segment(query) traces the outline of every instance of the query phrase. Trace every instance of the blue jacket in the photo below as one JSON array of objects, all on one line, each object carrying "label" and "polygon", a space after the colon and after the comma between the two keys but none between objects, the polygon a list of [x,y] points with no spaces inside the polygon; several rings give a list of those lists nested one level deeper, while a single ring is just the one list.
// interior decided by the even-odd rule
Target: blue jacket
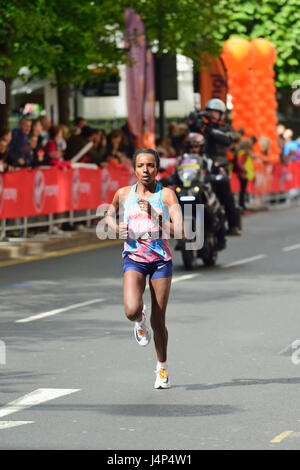
[{"label": "blue jacket", "polygon": [[12,165],[16,166],[20,166],[18,163],[18,158],[22,158],[26,161],[24,166],[31,166],[31,157],[30,146],[28,136],[23,134],[20,128],[15,128],[12,132],[12,138],[9,147],[9,158]]}]

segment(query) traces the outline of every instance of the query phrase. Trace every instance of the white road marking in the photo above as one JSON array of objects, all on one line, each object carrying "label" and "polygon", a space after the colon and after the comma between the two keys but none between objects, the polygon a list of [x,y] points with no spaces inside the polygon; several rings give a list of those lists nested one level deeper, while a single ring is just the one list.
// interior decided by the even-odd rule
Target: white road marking
[{"label": "white road marking", "polygon": [[80,391],[80,389],[41,389],[36,390],[17,399],[9,403],[3,408],[0,409],[0,418],[18,412],[30,407],[36,406],[40,404],[75,392]]},{"label": "white road marking", "polygon": [[35,422],[33,421],[0,421],[0,430],[6,429],[23,425],[27,424],[31,424]]},{"label": "white road marking", "polygon": [[51,316],[68,311],[74,309],[89,305],[100,302],[102,302],[106,299],[104,299],[98,298],[100,299],[95,299],[88,301],[76,304],[71,305],[67,307],[57,309],[39,314],[24,318],[23,319],[15,320],[15,323],[24,323],[33,321],[41,319],[47,317]]},{"label": "white road marking", "polygon": [[256,261],[257,260],[262,259],[267,257],[268,256],[264,254],[260,254],[260,255],[255,256],[239,260],[236,261],[228,264],[222,265],[221,264],[220,268],[227,268],[244,264]]},{"label": "white road marking", "polygon": [[287,430],[289,431],[285,431],[278,435],[269,442],[273,443],[279,443],[294,432],[295,431]]},{"label": "white road marking", "polygon": [[282,251],[287,252],[298,249],[300,249],[300,244],[296,244],[294,245],[293,245],[286,247],[283,248]]},{"label": "white road marking", "polygon": [[[187,279],[191,279],[198,276],[200,274],[186,274],[188,275],[184,275],[172,278],[172,284],[177,282],[187,280]],[[149,289],[149,285],[148,286],[147,284],[146,289]]]},{"label": "white road marking", "polygon": [[176,277],[172,279],[172,283],[173,283],[185,280],[194,278],[198,276],[200,274],[186,274],[188,275],[184,275],[177,277]]}]

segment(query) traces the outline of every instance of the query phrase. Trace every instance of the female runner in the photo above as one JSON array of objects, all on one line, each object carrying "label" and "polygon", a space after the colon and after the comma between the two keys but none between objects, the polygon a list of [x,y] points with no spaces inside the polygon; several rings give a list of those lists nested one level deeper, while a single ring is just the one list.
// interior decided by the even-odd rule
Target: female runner
[{"label": "female runner", "polygon": [[[156,181],[156,176],[159,169],[160,160],[157,152],[152,149],[141,149],[135,152],[132,161],[138,182],[134,185],[121,188],[116,192],[106,216],[107,223],[122,238],[126,238],[123,253],[123,293],[125,313],[128,319],[134,322],[134,335],[139,345],[145,346],[149,343],[151,335],[150,329],[147,325],[146,308],[143,302],[143,295],[146,285],[146,277],[149,273],[149,284],[151,295],[151,312],[150,323],[152,328],[157,358],[156,377],[154,388],[159,389],[165,389],[171,387],[168,375],[167,352],[168,332],[165,324],[166,310],[170,289],[173,269],[171,248],[168,241],[169,236],[184,239],[184,232],[182,216],[176,195],[170,188],[162,188],[162,184]],[[116,214],[120,214],[123,208],[123,222],[116,223]]]}]

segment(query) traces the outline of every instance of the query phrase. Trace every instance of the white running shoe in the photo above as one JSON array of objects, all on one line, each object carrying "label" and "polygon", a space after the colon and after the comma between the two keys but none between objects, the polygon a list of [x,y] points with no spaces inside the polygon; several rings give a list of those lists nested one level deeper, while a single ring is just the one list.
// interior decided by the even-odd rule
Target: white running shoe
[{"label": "white running shoe", "polygon": [[149,344],[151,337],[151,333],[150,329],[146,324],[146,307],[144,304],[142,312],[142,318],[141,322],[135,322],[134,329],[134,335],[136,340],[140,346],[146,346]]},{"label": "white running shoe", "polygon": [[171,385],[170,384],[168,374],[168,370],[163,368],[159,368],[161,369],[156,369],[155,374],[156,374],[156,378],[154,386],[155,389],[166,389],[170,388]]}]

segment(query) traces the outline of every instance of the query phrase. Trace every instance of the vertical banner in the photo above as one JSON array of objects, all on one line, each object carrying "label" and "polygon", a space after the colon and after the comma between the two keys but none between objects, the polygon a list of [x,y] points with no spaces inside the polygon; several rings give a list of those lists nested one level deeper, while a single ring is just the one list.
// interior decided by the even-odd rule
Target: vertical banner
[{"label": "vertical banner", "polygon": [[143,129],[142,144],[144,148],[155,148],[155,85],[154,64],[154,60],[152,52],[149,48],[146,52],[145,71],[145,94],[144,99],[143,120],[144,124]]},{"label": "vertical banner", "polygon": [[206,53],[204,59],[206,64],[203,66],[203,70],[199,73],[199,90],[201,98],[201,109],[204,110],[206,104],[210,99],[215,98],[221,99],[226,105],[227,85],[227,76],[225,67],[221,58],[213,59]]},{"label": "vertical banner", "polygon": [[126,66],[126,87],[127,101],[128,123],[130,131],[134,135],[136,148],[141,147],[141,142],[143,131],[143,115],[145,84],[145,78],[146,42],[144,31],[144,25],[140,16],[131,9],[129,8],[125,8],[125,46],[128,51],[128,58],[131,64]]}]

